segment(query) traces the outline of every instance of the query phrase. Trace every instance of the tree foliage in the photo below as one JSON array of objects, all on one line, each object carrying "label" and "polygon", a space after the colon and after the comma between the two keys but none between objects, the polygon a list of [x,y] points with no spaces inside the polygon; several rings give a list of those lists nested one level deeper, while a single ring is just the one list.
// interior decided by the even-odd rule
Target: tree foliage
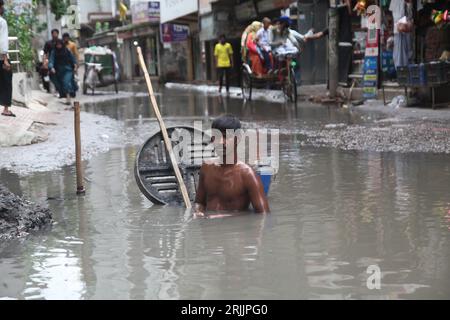
[{"label": "tree foliage", "polygon": [[[49,1],[50,7],[50,11],[54,14],[57,21],[61,19],[62,16],[66,14],[67,9],[70,4],[70,0],[48,0]],[[47,0],[42,0],[38,0],[40,4],[44,5],[45,7]]]},{"label": "tree foliage", "polygon": [[[5,16],[8,26],[9,36],[16,37],[18,38],[19,50],[20,50],[19,57],[21,66],[28,72],[32,72],[34,65],[35,51],[32,47],[33,32],[32,27],[38,23],[34,10],[36,8],[33,6],[18,13],[13,10],[7,10]],[[9,49],[15,49],[14,47]],[[14,58],[15,54],[12,54]]]}]

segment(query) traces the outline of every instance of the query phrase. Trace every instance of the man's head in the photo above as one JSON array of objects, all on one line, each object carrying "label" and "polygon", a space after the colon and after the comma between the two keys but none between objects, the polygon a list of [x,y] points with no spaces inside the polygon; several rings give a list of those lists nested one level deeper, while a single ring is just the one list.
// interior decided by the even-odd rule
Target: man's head
[{"label": "man's head", "polygon": [[281,16],[278,20],[281,31],[282,30],[286,29],[290,27],[291,23],[292,22],[290,18],[286,16]]},{"label": "man's head", "polygon": [[264,29],[267,30],[271,24],[271,19],[267,17],[265,17],[265,19],[264,17],[262,21],[263,23]]},{"label": "man's head", "polygon": [[56,41],[58,39],[59,35],[59,30],[57,29],[53,29],[51,32],[52,40]]},{"label": "man's head", "polygon": [[[219,131],[215,135],[213,131],[212,141],[219,156],[224,156],[228,153],[233,152],[237,146],[238,140],[236,133],[241,128],[241,124],[239,119],[235,116],[230,114],[226,114],[214,120],[212,124],[211,129]],[[227,134],[235,133],[227,136]]]},{"label": "man's head", "polygon": [[4,0],[0,0],[0,15],[3,15],[4,11]]},{"label": "man's head", "polygon": [[226,40],[226,38],[224,34],[223,34],[219,36],[219,42],[222,44],[224,44]]},{"label": "man's head", "polygon": [[67,44],[69,42],[70,38],[70,37],[69,33],[64,33],[62,37],[64,43]]}]

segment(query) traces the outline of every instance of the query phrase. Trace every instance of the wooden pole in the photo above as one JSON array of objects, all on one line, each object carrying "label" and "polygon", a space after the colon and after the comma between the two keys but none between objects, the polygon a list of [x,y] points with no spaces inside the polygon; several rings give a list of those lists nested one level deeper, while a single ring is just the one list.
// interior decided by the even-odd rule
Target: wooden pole
[{"label": "wooden pole", "polygon": [[150,78],[142,53],[140,46],[137,46],[137,51],[140,65],[145,77],[146,82],[153,109],[158,120],[159,124],[164,140],[165,145],[170,157],[171,163],[175,173],[178,184],[179,185],[186,208],[191,209],[191,204],[184,181],[180,171],[174,154],[172,149],[172,145],[170,140],[163,120],[158,107],[157,102],[154,95],[152,86]]},{"label": "wooden pole", "polygon": [[83,175],[81,155],[81,150],[80,127],[80,106],[78,101],[74,101],[74,119],[75,137],[76,159],[76,165],[77,187],[77,194],[79,195],[85,193],[85,189],[83,185]]},{"label": "wooden pole", "polygon": [[329,61],[329,92],[330,98],[335,98],[336,96],[339,78],[338,60],[339,54],[338,38],[339,36],[339,23],[338,8],[330,8],[329,11]]}]

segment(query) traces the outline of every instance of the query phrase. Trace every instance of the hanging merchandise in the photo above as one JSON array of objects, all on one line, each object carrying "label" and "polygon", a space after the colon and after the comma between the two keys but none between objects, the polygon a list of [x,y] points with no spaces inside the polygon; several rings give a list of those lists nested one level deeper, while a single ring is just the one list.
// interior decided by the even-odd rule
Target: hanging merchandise
[{"label": "hanging merchandise", "polygon": [[443,25],[444,23],[448,23],[450,20],[448,10],[444,11],[432,10],[431,18],[434,23],[439,27]]},{"label": "hanging merchandise", "polygon": [[353,11],[356,11],[358,16],[363,15],[366,13],[367,5],[367,0],[359,0],[356,4],[354,8],[353,7]]}]

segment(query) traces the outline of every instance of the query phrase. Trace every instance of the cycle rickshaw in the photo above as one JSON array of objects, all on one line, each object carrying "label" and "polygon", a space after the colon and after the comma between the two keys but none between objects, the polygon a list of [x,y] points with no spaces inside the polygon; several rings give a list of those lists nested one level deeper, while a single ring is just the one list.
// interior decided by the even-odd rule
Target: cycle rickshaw
[{"label": "cycle rickshaw", "polygon": [[249,63],[244,62],[242,66],[242,81],[241,85],[243,98],[251,101],[253,88],[265,89],[269,86],[280,89],[282,90],[286,99],[291,102],[296,103],[297,101],[297,85],[295,69],[296,66],[295,55],[287,55],[285,60],[281,62],[282,64],[275,73],[259,75],[254,74]]}]

